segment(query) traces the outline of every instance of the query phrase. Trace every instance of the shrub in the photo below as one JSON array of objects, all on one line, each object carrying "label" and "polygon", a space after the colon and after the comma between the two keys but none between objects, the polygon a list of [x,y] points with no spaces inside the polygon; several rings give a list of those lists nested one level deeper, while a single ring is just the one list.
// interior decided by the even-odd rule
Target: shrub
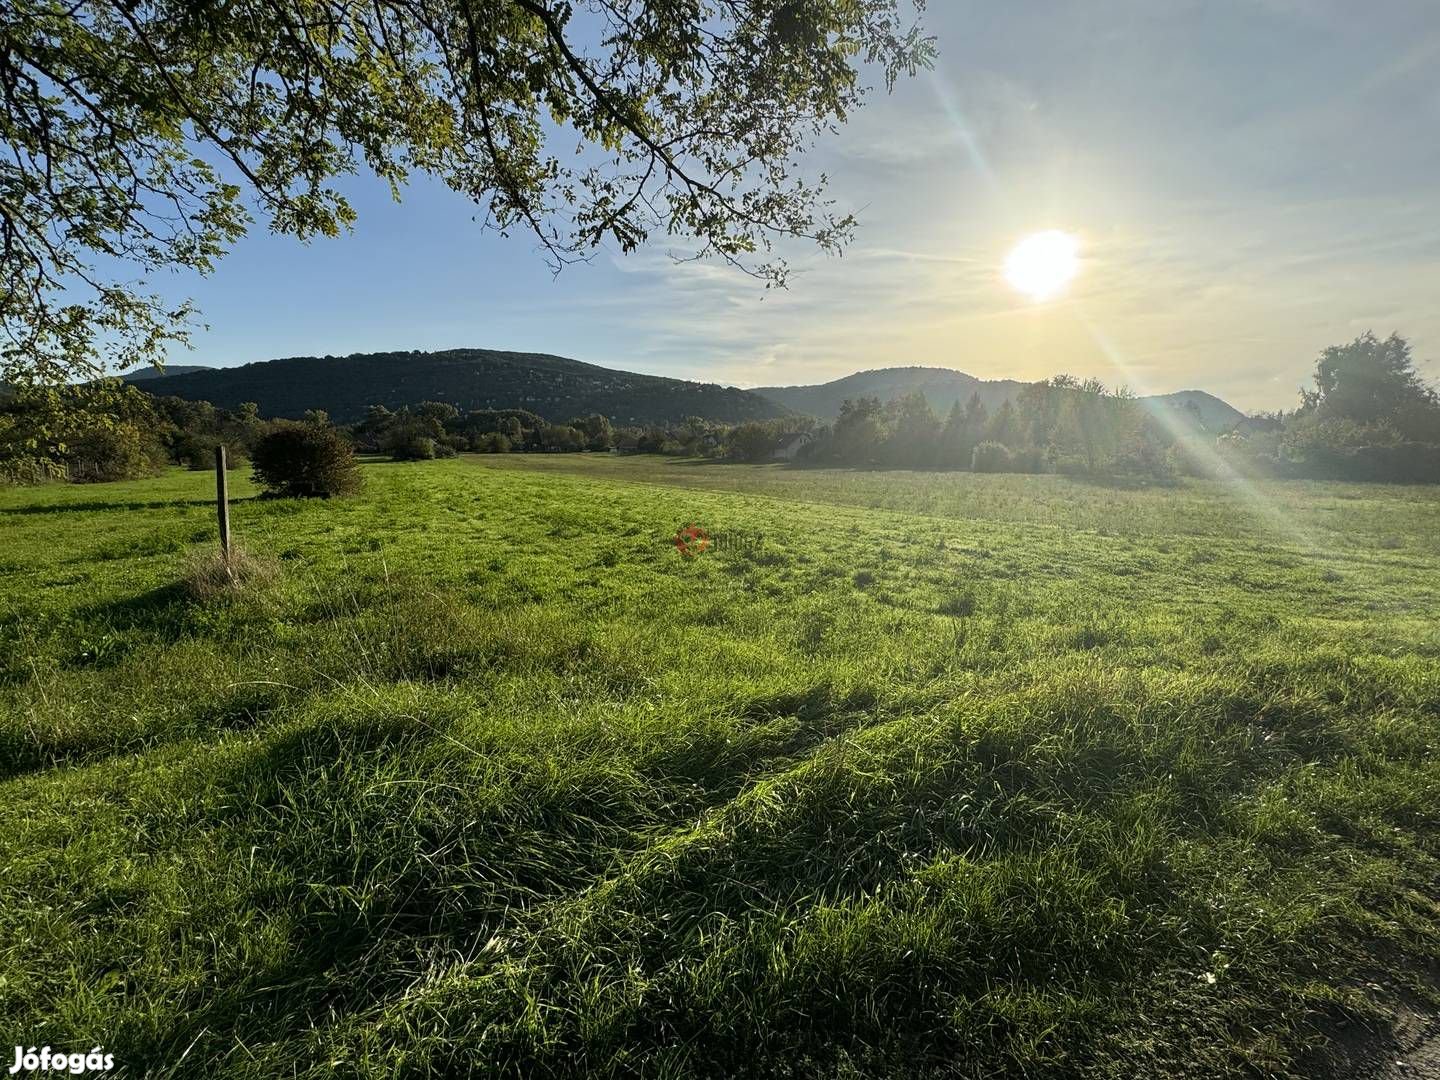
[{"label": "shrub", "polygon": [[585,449],[586,443],[584,434],[571,426],[550,424],[539,430],[540,448],[547,452],[578,452]]},{"label": "shrub", "polygon": [[213,444],[188,432],[180,432],[171,442],[171,455],[176,463],[192,470],[214,469],[214,448]]},{"label": "shrub", "polygon": [[785,435],[781,425],[775,421],[748,421],[733,428],[729,434],[730,449],[732,456],[746,462],[764,462],[772,457]]},{"label": "shrub", "polygon": [[1177,470],[1170,452],[1173,447],[1162,443],[1158,438],[1137,436],[1122,446],[1116,457],[1114,468],[1118,472],[1150,477],[1156,480],[1168,482],[1174,480]]},{"label": "shrub", "polygon": [[67,476],[63,464],[42,456],[34,455],[0,457],[0,487],[9,486],[32,486],[48,482],[66,480]]},{"label": "shrub", "polygon": [[1302,460],[1287,463],[1286,474],[1305,478],[1329,480],[1429,484],[1440,483],[1440,444],[1401,443],[1394,445],[1377,445],[1336,448],[1313,447]]},{"label": "shrub", "polygon": [[70,442],[66,448],[65,461],[70,479],[78,483],[105,482],[139,478],[156,474],[163,468],[166,456],[153,434],[128,421],[122,421],[109,426],[96,426]]},{"label": "shrub", "polygon": [[384,440],[384,447],[394,461],[425,460],[435,459],[437,453],[437,444],[435,439],[412,429],[406,430],[402,429],[395,432]]},{"label": "shrub", "polygon": [[379,447],[394,461],[426,461],[439,455],[439,448],[444,430],[438,425],[403,412],[380,434]]},{"label": "shrub", "polygon": [[[217,442],[191,433],[182,433],[173,440],[171,455],[177,463],[193,470],[214,470],[215,464]],[[226,444],[227,470],[234,470],[248,464],[248,459],[242,449]]]},{"label": "shrub", "polygon": [[1226,479],[1236,475],[1255,476],[1276,474],[1280,463],[1267,447],[1238,434],[1229,434],[1214,440],[1189,437],[1179,438],[1166,452],[1166,463],[1173,474],[1214,479]]},{"label": "shrub", "polygon": [[967,618],[975,614],[977,607],[977,598],[971,590],[950,595],[941,600],[937,610],[941,614],[959,618]]},{"label": "shrub", "polygon": [[999,473],[1013,471],[1013,456],[1008,448],[1002,443],[991,441],[985,441],[976,446],[972,455],[972,470],[976,472],[989,473]]},{"label": "shrub", "polygon": [[1037,447],[1032,447],[1013,452],[1011,456],[1011,465],[1009,471],[1030,474],[1041,474],[1047,472],[1049,464],[1045,452]]},{"label": "shrub", "polygon": [[283,423],[260,439],[253,449],[254,479],[272,496],[297,497],[326,497],[349,494],[359,490],[362,480],[351,446],[332,425]]}]

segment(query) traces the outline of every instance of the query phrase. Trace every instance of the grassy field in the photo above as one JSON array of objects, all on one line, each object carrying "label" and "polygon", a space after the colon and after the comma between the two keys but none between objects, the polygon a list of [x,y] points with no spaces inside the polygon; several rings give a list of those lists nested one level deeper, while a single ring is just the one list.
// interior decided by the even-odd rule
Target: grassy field
[{"label": "grassy field", "polygon": [[[273,572],[238,596],[196,600],[184,587],[188,561],[214,545],[208,475],[174,472],[155,481],[0,493],[0,1042],[75,1051],[102,1044],[127,1074],[162,1076],[1139,1077],[1347,1075],[1336,1054],[1394,1016],[1435,1015],[1440,939],[1440,494],[1433,489],[1301,484],[1121,489],[1046,477],[827,472],[592,456],[518,457],[367,466],[364,495],[330,502],[261,501],[234,480],[236,535]],[[716,534],[716,549],[687,561],[669,540],[688,521]]]}]

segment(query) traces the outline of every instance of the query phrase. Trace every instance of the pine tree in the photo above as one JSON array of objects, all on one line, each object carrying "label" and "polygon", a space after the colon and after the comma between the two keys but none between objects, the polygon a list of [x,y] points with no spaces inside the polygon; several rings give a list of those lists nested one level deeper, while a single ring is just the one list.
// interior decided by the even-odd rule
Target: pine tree
[{"label": "pine tree", "polygon": [[948,412],[940,437],[940,450],[938,464],[943,468],[952,469],[968,466],[966,444],[966,418],[958,399]]}]

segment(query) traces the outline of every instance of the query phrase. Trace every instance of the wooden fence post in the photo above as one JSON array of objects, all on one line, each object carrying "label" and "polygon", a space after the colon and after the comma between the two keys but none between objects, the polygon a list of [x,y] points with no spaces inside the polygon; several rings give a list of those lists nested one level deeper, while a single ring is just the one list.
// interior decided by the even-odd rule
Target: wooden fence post
[{"label": "wooden fence post", "polygon": [[231,551],[231,541],[228,502],[228,491],[226,449],[221,443],[216,450],[216,500],[221,551],[223,560],[228,567]]}]

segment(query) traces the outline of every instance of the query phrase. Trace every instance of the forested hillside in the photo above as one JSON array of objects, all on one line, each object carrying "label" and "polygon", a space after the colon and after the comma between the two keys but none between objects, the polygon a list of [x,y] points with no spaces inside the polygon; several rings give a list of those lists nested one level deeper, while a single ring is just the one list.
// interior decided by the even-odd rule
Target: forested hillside
[{"label": "forested hillside", "polygon": [[399,352],[282,359],[145,380],[142,388],[155,395],[207,401],[230,410],[253,401],[265,417],[300,418],[309,410],[324,410],[338,423],[358,422],[372,404],[394,409],[423,402],[446,402],[462,412],[494,408],[522,408],[554,422],[580,415],[601,414],[619,425],[665,423],[693,416],[725,423],[780,417],[788,410],[749,391],[615,370],[552,355],[461,348],[441,352]]},{"label": "forested hillside", "polygon": [[841,415],[843,402],[868,397],[875,398],[883,403],[921,392],[936,413],[945,414],[957,401],[963,406],[977,393],[987,410],[995,410],[1005,401],[1012,399],[1027,384],[1014,380],[985,381],[960,371],[945,368],[908,366],[861,371],[823,384],[761,387],[753,391],[789,409],[825,420],[835,420]]},{"label": "forested hillside", "polygon": [[125,372],[119,376],[123,381],[132,383],[142,382],[200,372],[217,370],[207,365],[177,365],[169,364],[162,369],[148,365],[142,366]]},{"label": "forested hillside", "polygon": [[[869,397],[886,404],[918,393],[923,395],[933,410],[942,416],[958,403],[963,406],[976,396],[988,412],[995,413],[1006,401],[1014,403],[1029,383],[1011,379],[983,380],[964,372],[945,368],[909,366],[862,371],[823,384],[761,387],[753,391],[793,411],[830,421],[840,418],[843,403]],[[1224,433],[1244,418],[1244,414],[1216,396],[1197,389],[1142,397],[1136,400],[1157,418],[1175,420],[1191,426],[1196,423],[1212,434]]]}]

